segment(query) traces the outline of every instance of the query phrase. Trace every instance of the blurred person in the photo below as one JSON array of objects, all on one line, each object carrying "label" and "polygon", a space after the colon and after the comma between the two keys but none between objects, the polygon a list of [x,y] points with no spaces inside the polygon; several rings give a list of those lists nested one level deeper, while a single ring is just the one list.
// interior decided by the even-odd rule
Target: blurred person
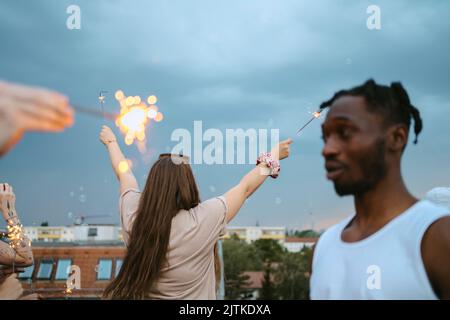
[{"label": "blurred person", "polygon": [[333,182],[336,193],[340,196],[353,195],[356,214],[350,216],[326,231],[319,239],[314,250],[310,283],[310,294],[312,299],[450,299],[450,209],[436,205],[427,200],[419,200],[408,191],[401,173],[401,160],[408,141],[410,125],[414,121],[415,144],[422,129],[422,122],[419,110],[411,104],[408,94],[401,83],[395,82],[388,86],[380,85],[371,80],[349,90],[338,91],[332,98],[321,105],[321,109],[330,108],[322,127],[324,145],[322,153],[328,178]]},{"label": "blurred person", "polygon": [[37,300],[41,298],[40,294],[35,293],[22,296],[24,291],[22,285],[17,277],[18,273],[24,270],[20,268],[15,268],[14,273],[11,267],[7,269],[0,269],[0,300]]},{"label": "blurred person", "polygon": [[289,139],[280,143],[269,153],[262,154],[258,159],[257,166],[244,176],[238,184],[223,195],[201,202],[197,185],[187,157],[171,154],[161,154],[150,170],[144,190],[140,191],[136,180],[131,170],[120,165],[126,161],[111,129],[104,126],[100,134],[100,139],[107,148],[112,165],[120,184],[120,218],[127,252],[118,275],[105,290],[104,299],[216,299],[218,271],[217,265],[218,259],[214,252],[219,236],[223,235],[227,224],[234,218],[247,198],[253,194],[269,175],[276,177],[280,169],[278,160],[288,157],[292,140]]},{"label": "blurred person", "polygon": [[0,210],[9,228],[7,233],[8,243],[0,240],[0,299],[24,299],[29,300],[38,298],[37,294],[33,294],[22,297],[23,290],[19,280],[17,278],[17,273],[23,272],[23,267],[27,267],[33,265],[33,257],[30,240],[24,235],[20,221],[16,211],[15,204],[16,198],[12,186],[6,183],[0,183]]},{"label": "blurred person", "polygon": [[14,273],[9,275],[3,279],[0,279],[0,300],[16,300],[20,298],[23,293],[23,289],[21,284],[19,280],[17,278],[17,274]]},{"label": "blurred person", "polygon": [[58,93],[41,88],[15,84],[0,80],[0,156],[6,154],[21,138],[24,132],[31,131],[54,132],[60,132],[73,123],[73,110],[69,105],[66,97]]},{"label": "blurred person", "polygon": [[[0,210],[7,224],[10,228],[14,228],[14,232],[18,239],[10,240],[8,244],[0,240],[0,265],[5,265],[10,266],[14,265],[20,267],[27,267],[33,265],[33,257],[30,240],[23,234],[22,226],[19,219],[15,206],[16,197],[13,191],[13,187],[6,183],[0,183]],[[8,232],[8,237],[13,236]]]}]

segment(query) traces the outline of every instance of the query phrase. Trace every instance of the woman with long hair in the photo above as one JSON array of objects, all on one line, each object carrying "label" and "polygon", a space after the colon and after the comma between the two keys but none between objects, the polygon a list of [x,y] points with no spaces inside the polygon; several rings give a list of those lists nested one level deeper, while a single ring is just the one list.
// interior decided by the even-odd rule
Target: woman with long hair
[{"label": "woman with long hair", "polygon": [[288,157],[291,139],[281,142],[269,153],[262,154],[258,159],[256,167],[244,176],[238,184],[223,195],[201,202],[196,182],[187,157],[171,154],[162,154],[152,167],[149,174],[143,192],[139,190],[138,184],[121,151],[114,134],[109,127],[103,126],[99,138],[107,148],[112,165],[120,184],[120,197],[119,201],[120,215],[123,237],[127,250],[121,269],[116,278],[109,284],[104,293],[105,299],[216,299],[217,277],[220,271],[218,261],[216,244],[220,236],[224,234],[227,223],[233,219],[245,201],[269,176],[276,177],[280,168],[278,160]]}]

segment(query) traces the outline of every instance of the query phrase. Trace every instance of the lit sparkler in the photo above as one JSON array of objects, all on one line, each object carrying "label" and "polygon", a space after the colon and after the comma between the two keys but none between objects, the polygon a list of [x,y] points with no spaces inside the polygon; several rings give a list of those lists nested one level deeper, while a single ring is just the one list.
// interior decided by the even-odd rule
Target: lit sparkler
[{"label": "lit sparkler", "polygon": [[146,137],[145,132],[146,126],[150,119],[159,122],[163,120],[163,114],[158,111],[158,107],[154,104],[157,102],[157,97],[153,95],[149,96],[146,100],[149,105],[146,104],[140,96],[127,96],[119,89],[115,94],[116,101],[117,99],[121,107],[120,114],[115,122],[123,134],[125,134],[125,144],[130,145],[136,140],[139,142],[145,141]]},{"label": "lit sparkler", "polygon": [[16,223],[12,220],[8,220],[7,231],[9,243],[11,247],[15,249],[22,245],[25,239],[24,238],[23,228],[22,224],[18,223]]},{"label": "lit sparkler", "polygon": [[140,142],[144,142],[146,138],[145,130],[150,120],[154,120],[156,122],[160,122],[164,119],[164,115],[158,109],[156,105],[157,99],[156,95],[150,95],[145,101],[139,96],[126,96],[122,90],[115,91],[115,99],[120,103],[120,113],[118,114],[104,111],[105,95],[103,94],[108,92],[106,91],[100,91],[98,98],[101,104],[102,111],[77,105],[72,106],[78,112],[114,121],[116,125],[125,136],[125,143],[130,146],[135,141]]},{"label": "lit sparkler", "polygon": [[297,131],[297,135],[307,126],[315,119],[319,118],[321,114],[321,112],[324,110],[320,110],[316,111],[312,113],[313,117],[304,125],[299,129]]}]

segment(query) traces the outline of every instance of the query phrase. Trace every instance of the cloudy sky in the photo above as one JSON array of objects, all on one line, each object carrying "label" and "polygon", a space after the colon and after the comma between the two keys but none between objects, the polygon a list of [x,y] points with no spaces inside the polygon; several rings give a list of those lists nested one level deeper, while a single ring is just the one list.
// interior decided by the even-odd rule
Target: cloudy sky
[{"label": "cloudy sky", "polygon": [[[176,143],[170,141],[171,132],[179,127],[193,131],[193,120],[203,120],[203,128],[231,129],[242,128],[279,129],[281,137],[294,137],[293,156],[284,161],[280,179],[268,181],[247,203],[232,225],[273,225],[294,228],[324,228],[353,212],[352,199],[336,197],[332,185],[326,180],[321,154],[320,121],[316,121],[299,137],[295,137],[295,130],[310,118],[309,112],[336,91],[359,84],[371,77],[382,83],[400,80],[406,87],[414,104],[420,108],[424,122],[424,130],[417,146],[410,144],[404,158],[403,172],[408,186],[416,196],[421,197],[434,186],[450,186],[450,128],[450,42],[449,1],[422,2],[400,1],[271,1],[267,0],[75,1],[1,1],[0,5],[0,78],[12,81],[52,88],[66,94],[72,103],[99,109],[98,94],[100,90],[114,91],[121,88],[128,95],[157,95],[159,107],[166,117],[163,122],[153,124],[147,133],[149,154],[141,155],[134,146],[123,148],[127,156],[133,160],[135,172],[142,187],[155,155],[171,149]],[[37,225],[46,220],[52,225],[71,224],[71,216],[82,214],[107,216],[88,220],[99,223],[117,223],[118,185],[113,174],[104,148],[97,138],[103,120],[77,113],[75,126],[61,134],[28,134],[13,151],[0,160],[0,179],[14,185],[19,213],[25,225]],[[193,165],[203,199],[222,194],[239,181],[253,165]],[[66,7],[76,3],[81,9],[81,30],[68,30]],[[366,9],[373,3],[381,8],[381,30],[368,30]],[[106,99],[107,110],[114,112],[119,108],[110,94]]]}]

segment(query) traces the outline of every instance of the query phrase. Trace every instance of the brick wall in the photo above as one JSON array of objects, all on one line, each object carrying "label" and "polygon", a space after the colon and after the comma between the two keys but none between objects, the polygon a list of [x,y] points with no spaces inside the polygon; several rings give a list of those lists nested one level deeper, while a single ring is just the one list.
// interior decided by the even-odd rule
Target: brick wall
[{"label": "brick wall", "polygon": [[[109,284],[110,280],[97,280],[97,265],[100,259],[112,259],[112,280],[116,272],[116,263],[117,259],[123,259],[125,252],[125,246],[84,246],[82,247],[33,247],[33,252],[35,261],[35,265],[31,280],[23,280],[23,285],[27,293],[32,292],[38,293],[44,298],[96,298],[100,297],[104,288]],[[81,290],[75,290],[70,294],[65,294],[66,280],[55,280],[57,265],[59,259],[72,259],[72,265],[76,265],[80,268],[81,274]],[[42,260],[53,260],[52,274],[50,280],[41,280],[37,279],[37,274]]]}]

